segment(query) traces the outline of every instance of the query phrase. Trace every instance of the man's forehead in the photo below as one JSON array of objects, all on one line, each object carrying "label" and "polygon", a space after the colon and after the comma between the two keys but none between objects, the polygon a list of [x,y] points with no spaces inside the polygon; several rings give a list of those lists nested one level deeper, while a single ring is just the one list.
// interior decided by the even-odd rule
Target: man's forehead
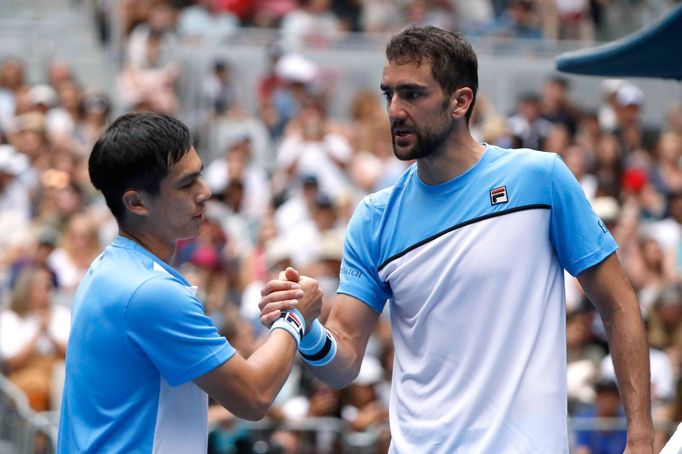
[{"label": "man's forehead", "polygon": [[167,179],[177,179],[182,178],[186,175],[198,172],[202,170],[203,164],[194,147],[191,147],[189,151],[178,161],[168,169]]},{"label": "man's forehead", "polygon": [[435,81],[431,71],[431,64],[424,60],[420,63],[412,60],[393,60],[391,61],[386,61],[383,69],[382,78],[382,85],[403,85],[426,84]]}]

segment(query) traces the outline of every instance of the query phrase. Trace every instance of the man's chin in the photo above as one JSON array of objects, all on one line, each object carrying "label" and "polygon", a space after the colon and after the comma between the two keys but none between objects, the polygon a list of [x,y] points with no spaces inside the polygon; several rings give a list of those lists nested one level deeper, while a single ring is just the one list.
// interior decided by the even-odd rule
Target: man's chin
[{"label": "man's chin", "polygon": [[403,147],[399,146],[394,143],[393,148],[394,154],[396,158],[402,161],[408,161],[414,159],[414,146],[407,146]]},{"label": "man's chin", "polygon": [[198,225],[194,228],[188,229],[185,233],[178,238],[178,240],[190,240],[195,238],[199,236],[200,230],[199,225]]}]

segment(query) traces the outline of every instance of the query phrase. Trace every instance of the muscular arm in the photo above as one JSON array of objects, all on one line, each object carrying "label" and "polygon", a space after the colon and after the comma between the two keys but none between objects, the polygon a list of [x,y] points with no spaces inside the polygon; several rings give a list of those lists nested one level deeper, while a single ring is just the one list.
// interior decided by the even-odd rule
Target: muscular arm
[{"label": "muscular arm", "polygon": [[261,419],[266,413],[290,373],[296,352],[296,343],[290,334],[280,328],[271,332],[266,342],[246,360],[238,353],[220,366],[194,380],[194,382],[229,411],[239,417],[251,420]]},{"label": "muscular arm", "polygon": [[324,382],[336,388],[346,387],[358,374],[368,341],[380,315],[363,302],[353,297],[340,293],[336,298],[330,315],[325,325],[327,329],[333,336],[337,343],[337,352],[333,360],[325,366],[313,366],[307,365],[308,369],[318,378]]},{"label": "muscular arm", "polygon": [[641,448],[643,452],[651,452],[653,433],[650,403],[650,376],[648,346],[644,328],[635,294],[627,280],[615,253],[601,263],[581,273],[578,278],[586,294],[599,311],[605,327],[608,338],[619,387],[628,420],[628,449]]}]

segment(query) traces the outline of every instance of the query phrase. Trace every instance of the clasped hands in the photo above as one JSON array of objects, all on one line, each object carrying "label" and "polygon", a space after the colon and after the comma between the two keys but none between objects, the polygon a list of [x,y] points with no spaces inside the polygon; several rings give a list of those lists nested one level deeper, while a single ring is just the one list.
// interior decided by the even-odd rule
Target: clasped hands
[{"label": "clasped hands", "polygon": [[306,327],[310,327],[313,321],[321,315],[323,292],[319,287],[317,280],[306,276],[301,276],[296,269],[289,267],[278,275],[278,279],[269,281],[261,291],[261,300],[259,304],[261,324],[268,327],[278,319],[283,312],[294,309],[299,310],[305,319]]}]

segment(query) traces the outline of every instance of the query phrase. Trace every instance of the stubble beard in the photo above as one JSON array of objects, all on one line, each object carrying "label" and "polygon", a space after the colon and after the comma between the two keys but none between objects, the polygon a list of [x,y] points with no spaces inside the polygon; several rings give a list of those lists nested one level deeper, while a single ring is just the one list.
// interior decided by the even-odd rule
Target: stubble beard
[{"label": "stubble beard", "polygon": [[[411,131],[415,137],[414,144],[408,148],[397,146],[395,133],[392,132],[392,143],[394,154],[397,159],[404,161],[416,160],[432,156],[444,150],[447,140],[451,133],[454,127],[454,123],[446,116],[438,127],[427,131],[411,128]],[[392,130],[398,127],[400,125],[393,125]]]}]

